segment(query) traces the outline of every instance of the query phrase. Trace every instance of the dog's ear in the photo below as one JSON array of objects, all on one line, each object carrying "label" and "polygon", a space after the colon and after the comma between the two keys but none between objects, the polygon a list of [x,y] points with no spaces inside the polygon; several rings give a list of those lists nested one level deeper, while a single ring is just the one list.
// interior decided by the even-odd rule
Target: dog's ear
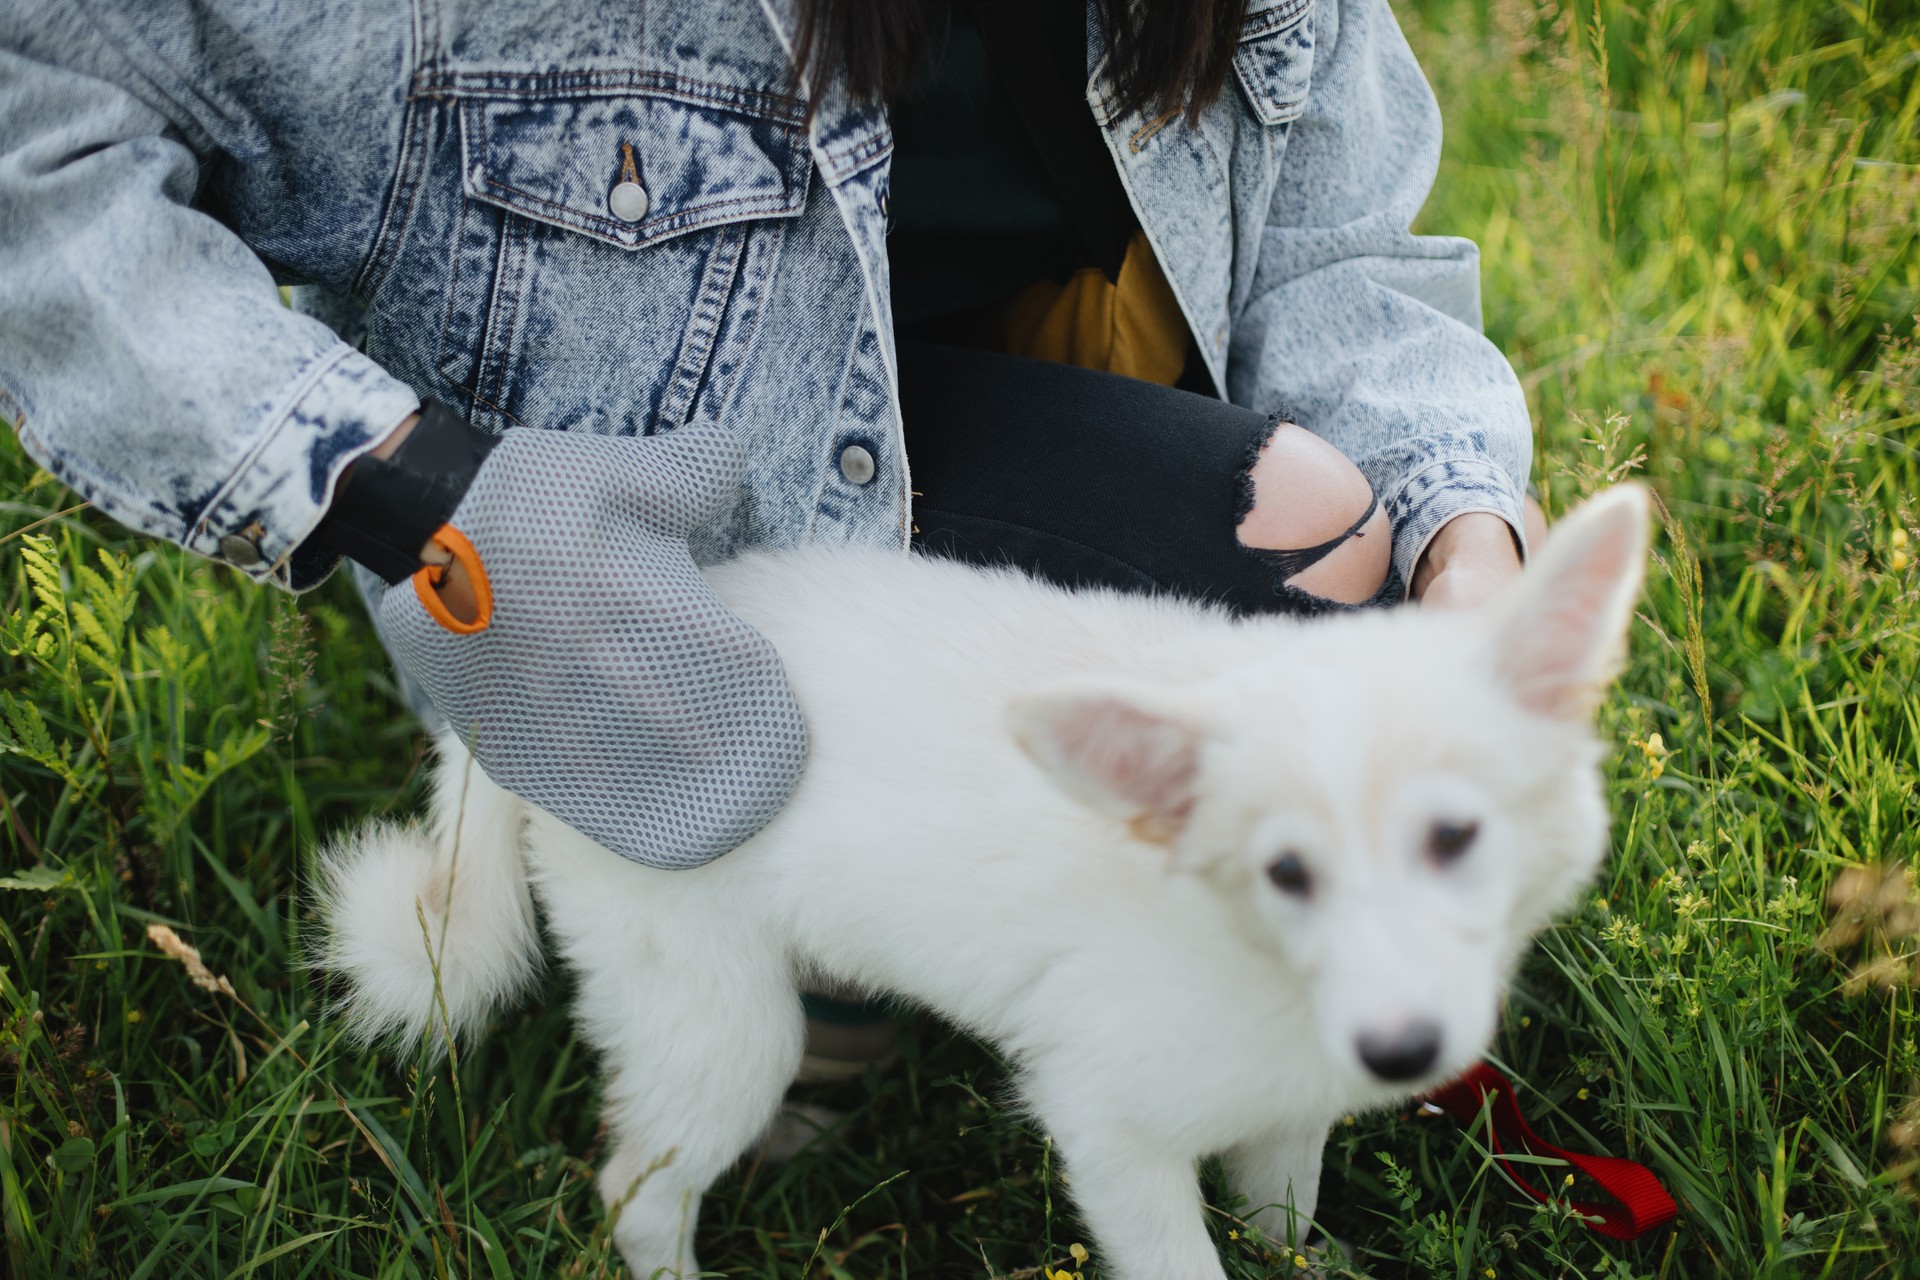
[{"label": "dog's ear", "polygon": [[1624,662],[1626,634],[1643,579],[1648,546],[1649,497],[1638,484],[1621,484],[1582,504],[1558,525],[1497,616],[1496,656],[1500,671],[1523,706],[1543,714],[1569,720],[1585,720],[1595,709]]},{"label": "dog's ear", "polygon": [[1167,844],[1179,835],[1192,808],[1203,730],[1195,710],[1157,691],[1128,682],[1089,677],[1017,697],[1010,706],[1010,726],[1018,743],[1062,792],[1102,814],[1124,821],[1138,839]]}]

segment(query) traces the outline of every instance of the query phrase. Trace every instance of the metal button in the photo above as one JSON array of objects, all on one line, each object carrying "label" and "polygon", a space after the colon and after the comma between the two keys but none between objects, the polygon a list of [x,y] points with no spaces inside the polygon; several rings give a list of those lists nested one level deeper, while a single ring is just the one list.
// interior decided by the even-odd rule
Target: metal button
[{"label": "metal button", "polygon": [[238,534],[229,534],[220,539],[218,545],[221,556],[228,563],[241,568],[248,568],[259,564],[263,558],[259,547],[252,541]]},{"label": "metal button", "polygon": [[632,223],[640,221],[647,213],[650,206],[650,199],[645,189],[637,181],[623,181],[613,187],[608,198],[608,208],[615,217],[625,222]]},{"label": "metal button", "polygon": [[849,482],[856,485],[865,485],[874,478],[877,470],[875,459],[868,449],[856,444],[845,447],[839,455],[838,464],[843,477]]}]

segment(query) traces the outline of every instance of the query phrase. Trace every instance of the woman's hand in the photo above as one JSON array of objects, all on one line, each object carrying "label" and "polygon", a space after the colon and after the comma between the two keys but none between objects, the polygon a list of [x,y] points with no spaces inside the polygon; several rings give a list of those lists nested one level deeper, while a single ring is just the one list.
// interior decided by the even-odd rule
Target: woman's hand
[{"label": "woman's hand", "polygon": [[1434,536],[1415,571],[1413,594],[1423,605],[1448,608],[1478,608],[1521,572],[1522,564],[1513,532],[1505,520],[1487,512],[1464,513],[1446,524]]}]

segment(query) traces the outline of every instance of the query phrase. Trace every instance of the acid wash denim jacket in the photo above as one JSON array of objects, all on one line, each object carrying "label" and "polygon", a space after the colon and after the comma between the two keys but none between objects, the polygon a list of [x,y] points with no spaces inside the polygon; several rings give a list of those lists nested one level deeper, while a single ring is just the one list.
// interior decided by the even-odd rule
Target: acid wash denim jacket
[{"label": "acid wash denim jacket", "polygon": [[[695,539],[700,556],[819,540],[906,545],[912,497],[897,408],[886,246],[891,139],[886,111],[829,86],[809,105],[792,88],[793,0],[0,0],[0,408],[36,460],[118,521],[296,590],[324,576],[325,562],[297,554],[347,465],[433,396],[485,426],[655,433],[717,419],[745,436],[752,460],[736,502]],[[1389,513],[1402,580],[1439,526],[1463,512],[1491,511],[1518,529],[1531,426],[1512,368],[1480,334],[1477,252],[1469,241],[1409,234],[1441,152],[1438,108],[1384,0],[1251,0],[1227,90],[1196,119],[1121,112],[1103,69],[1097,13],[1089,19],[1087,100],[1219,394],[1264,412],[1282,408],[1359,464]],[[836,459],[861,444],[879,465],[844,475]],[[289,310],[275,284],[300,286]]]}]

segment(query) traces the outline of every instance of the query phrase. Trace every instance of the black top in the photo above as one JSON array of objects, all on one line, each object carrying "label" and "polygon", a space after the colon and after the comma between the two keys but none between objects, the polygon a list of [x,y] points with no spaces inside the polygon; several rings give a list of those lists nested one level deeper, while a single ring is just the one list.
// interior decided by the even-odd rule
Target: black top
[{"label": "black top", "polygon": [[896,326],[903,330],[1005,301],[1040,279],[1063,281],[1083,267],[1098,266],[1113,279],[1135,223],[1097,125],[1084,101],[1086,70],[1085,8],[1074,0],[959,0],[950,7],[947,32],[921,74],[890,108],[895,147],[891,170],[889,254]]}]

